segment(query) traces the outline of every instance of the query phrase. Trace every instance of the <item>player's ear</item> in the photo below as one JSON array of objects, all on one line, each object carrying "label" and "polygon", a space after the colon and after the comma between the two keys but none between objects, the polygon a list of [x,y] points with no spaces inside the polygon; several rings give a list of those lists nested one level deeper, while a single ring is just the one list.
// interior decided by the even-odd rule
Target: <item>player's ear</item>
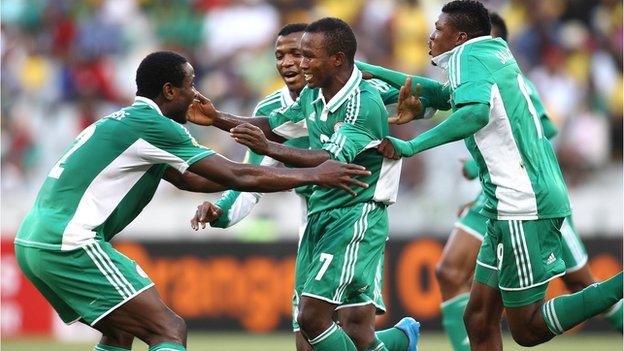
[{"label": "player's ear", "polygon": [[163,97],[165,97],[165,99],[169,101],[173,100],[175,94],[174,91],[175,90],[173,85],[169,82],[168,82],[164,84],[162,90]]},{"label": "player's ear", "polygon": [[456,44],[458,45],[462,44],[468,40],[468,34],[465,32],[458,32]]},{"label": "player's ear", "polygon": [[339,67],[344,64],[345,64],[346,60],[346,56],[343,52],[339,52],[334,55],[333,54],[334,60],[334,67]]}]

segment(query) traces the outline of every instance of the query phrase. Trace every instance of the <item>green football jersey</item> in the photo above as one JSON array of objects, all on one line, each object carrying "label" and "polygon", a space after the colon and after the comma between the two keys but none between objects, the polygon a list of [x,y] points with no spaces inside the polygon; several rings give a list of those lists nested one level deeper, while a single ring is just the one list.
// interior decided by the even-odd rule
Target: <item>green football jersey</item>
[{"label": "green football jersey", "polygon": [[[249,214],[262,195],[261,193],[242,192],[233,190],[228,190],[222,196],[215,204],[221,208],[223,212],[221,216],[211,224],[211,226],[221,228],[226,228],[237,223]],[[288,89],[285,85],[284,87],[267,96],[260,101],[254,109],[253,116],[270,116],[273,111],[286,108],[294,103]],[[248,149],[243,162],[260,165],[271,166],[275,166],[280,163],[267,156],[257,154]],[[306,135],[301,137],[286,140],[284,144],[293,147],[308,149],[309,147],[308,137]],[[301,187],[295,188],[295,192],[302,197],[306,203],[312,193],[313,185],[307,185]]]},{"label": "green football jersey", "polygon": [[467,147],[479,167],[480,180],[487,199],[482,213],[486,216],[503,220],[527,220],[564,217],[571,213],[566,187],[551,144],[545,136],[537,109],[530,94],[527,82],[504,40],[484,36],[472,39],[435,59],[440,66],[447,68],[451,91],[451,100],[454,111],[466,104],[481,103],[490,105],[490,117],[487,125],[465,140]]},{"label": "green football jersey", "polygon": [[326,102],[320,89],[304,88],[299,97],[290,107],[273,112],[269,120],[271,127],[275,133],[288,139],[308,135],[311,148],[327,150],[332,159],[361,165],[372,172],[371,176],[357,178],[370,185],[366,190],[353,186],[358,196],[353,196],[341,190],[323,188],[316,186],[309,202],[309,214],[339,207],[353,206],[358,203],[373,201],[385,204],[390,204],[396,202],[401,165],[401,161],[385,159],[377,152],[376,147],[388,133],[387,113],[380,90],[362,78],[361,72],[355,66],[352,73],[344,86],[330,101]]},{"label": "green football jersey", "polygon": [[158,106],[150,99],[137,97],[134,104],[105,117],[83,130],[49,173],[37,196],[35,203],[23,221],[17,233],[15,244],[53,250],[71,250],[99,240],[108,241],[131,222],[150,201],[167,167],[172,167],[182,173],[192,164],[215,153],[196,142],[186,128],[169,118],[163,116]]}]

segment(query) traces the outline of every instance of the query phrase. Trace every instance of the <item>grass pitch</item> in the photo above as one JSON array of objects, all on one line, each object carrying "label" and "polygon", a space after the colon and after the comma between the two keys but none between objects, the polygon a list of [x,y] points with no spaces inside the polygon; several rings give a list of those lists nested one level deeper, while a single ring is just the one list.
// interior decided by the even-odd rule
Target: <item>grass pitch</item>
[{"label": "grass pitch", "polygon": [[[259,335],[236,333],[190,333],[188,340],[188,351],[294,351],[293,336],[288,333],[282,333]],[[546,344],[532,348],[524,348],[515,344],[508,334],[504,337],[504,350],[567,351],[614,351],[623,349],[623,340],[621,334],[611,333],[598,333],[584,332],[579,334],[559,336]],[[28,338],[24,339],[2,339],[0,347],[2,351],[89,351],[93,349],[94,343],[60,343],[49,339],[35,338]],[[444,334],[438,332],[430,333],[424,332],[421,336],[419,351],[452,351]],[[147,350],[147,346],[140,341],[136,341],[132,350]]]}]

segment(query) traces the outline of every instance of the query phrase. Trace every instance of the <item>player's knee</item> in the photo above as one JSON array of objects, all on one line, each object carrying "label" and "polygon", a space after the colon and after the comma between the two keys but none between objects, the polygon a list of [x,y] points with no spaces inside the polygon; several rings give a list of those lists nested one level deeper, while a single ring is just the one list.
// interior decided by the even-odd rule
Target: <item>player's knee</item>
[{"label": "player's knee", "polygon": [[439,284],[442,289],[449,288],[453,288],[458,287],[466,283],[468,277],[466,275],[463,270],[457,268],[450,264],[446,262],[442,261],[436,266],[435,273],[437,280]]},{"label": "player's knee", "polygon": [[313,309],[307,308],[302,308],[299,313],[297,317],[297,321],[301,329],[306,336],[311,337],[318,335],[324,331],[324,327],[327,322],[319,317],[317,313]]},{"label": "player's knee", "polygon": [[172,313],[167,316],[165,323],[161,324],[161,328],[155,333],[160,338],[167,341],[181,344],[185,344],[187,336],[187,327],[186,323],[183,318],[182,318],[176,314]]}]

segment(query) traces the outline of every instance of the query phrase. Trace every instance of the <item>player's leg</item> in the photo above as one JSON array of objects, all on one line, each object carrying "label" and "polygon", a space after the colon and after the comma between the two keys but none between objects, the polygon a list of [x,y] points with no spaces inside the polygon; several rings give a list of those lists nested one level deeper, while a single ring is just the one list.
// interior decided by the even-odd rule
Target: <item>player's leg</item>
[{"label": "player's leg", "polygon": [[114,331],[119,330],[137,337],[147,343],[150,351],[163,350],[185,350],[186,340],[186,325],[183,319],[177,315],[164,304],[153,285],[126,302],[93,324],[94,328],[107,335]]},{"label": "player's leg", "polygon": [[476,262],[474,277],[474,281],[471,288],[469,300],[464,313],[464,321],[468,335],[471,350],[486,350],[490,351],[502,350],[502,339],[500,323],[503,307],[500,292],[498,287],[499,277],[498,257],[502,247],[498,244],[502,233],[490,219],[487,223],[487,229]]},{"label": "player's leg", "polygon": [[110,330],[98,330],[103,333],[100,341],[95,347],[92,351],[118,351],[131,350],[134,338],[134,336],[128,333],[122,331],[116,328]]},{"label": "player's leg", "polygon": [[562,258],[561,236],[560,229],[564,219],[557,219],[496,221],[504,235],[502,237],[503,254],[500,260],[502,264],[500,271],[499,285],[502,291],[503,303],[507,310],[507,317],[514,340],[522,346],[533,346],[547,341],[591,317],[605,311],[622,298],[622,275],[620,274],[602,283],[597,283],[575,294],[560,296],[542,304],[548,281],[565,273],[565,265]]},{"label": "player's leg", "polygon": [[[334,310],[339,305],[353,303],[353,297],[370,304],[376,298],[371,294],[364,301],[362,295],[376,290],[370,288],[379,283],[376,279],[378,275],[379,263],[385,249],[385,241],[387,237],[387,212],[385,207],[374,203],[361,203],[354,206],[324,211],[314,218],[311,216],[308,227],[320,238],[315,244],[313,257],[307,270],[308,276],[303,289],[298,319],[301,330],[315,350],[323,350],[327,347],[333,350],[351,349],[356,347],[343,329],[335,324],[332,319]],[[375,340],[374,329],[365,327],[360,340]],[[339,347],[332,347],[328,340],[330,334],[333,341],[340,343],[345,336],[349,341],[342,341]]]},{"label": "player's leg", "polygon": [[470,284],[470,279],[473,273],[477,255],[486,230],[487,217],[467,209],[458,220],[445,246],[440,260],[436,268],[436,275],[443,301],[441,306],[442,316],[442,324],[454,350],[458,351],[463,350],[467,351],[470,347],[465,326],[463,320],[464,311],[469,298]]},{"label": "player's leg", "polygon": [[362,337],[370,336],[370,331],[374,330],[375,318],[377,307],[373,304],[369,304],[362,306],[355,306],[339,309],[336,316],[340,325],[354,342],[359,350],[392,351],[415,351],[419,336],[419,328],[420,324],[413,319],[408,317],[404,318],[398,323],[394,327],[374,332],[374,339],[365,339]]},{"label": "player's leg", "polygon": [[[572,293],[580,291],[586,287],[596,282],[596,280],[587,264],[588,260],[588,256],[584,245],[580,239],[573,223],[571,216],[567,216],[564,221],[561,229],[562,241],[563,259],[566,265],[566,275],[562,277],[567,288]],[[623,324],[622,301],[621,301],[605,312],[604,317],[616,331],[622,333]]]},{"label": "player's leg", "polygon": [[308,296],[302,296],[299,315],[297,320],[300,326],[302,334],[306,337],[313,349],[317,351],[358,351],[353,342],[345,332],[332,319],[335,309],[337,305],[320,299]]}]

